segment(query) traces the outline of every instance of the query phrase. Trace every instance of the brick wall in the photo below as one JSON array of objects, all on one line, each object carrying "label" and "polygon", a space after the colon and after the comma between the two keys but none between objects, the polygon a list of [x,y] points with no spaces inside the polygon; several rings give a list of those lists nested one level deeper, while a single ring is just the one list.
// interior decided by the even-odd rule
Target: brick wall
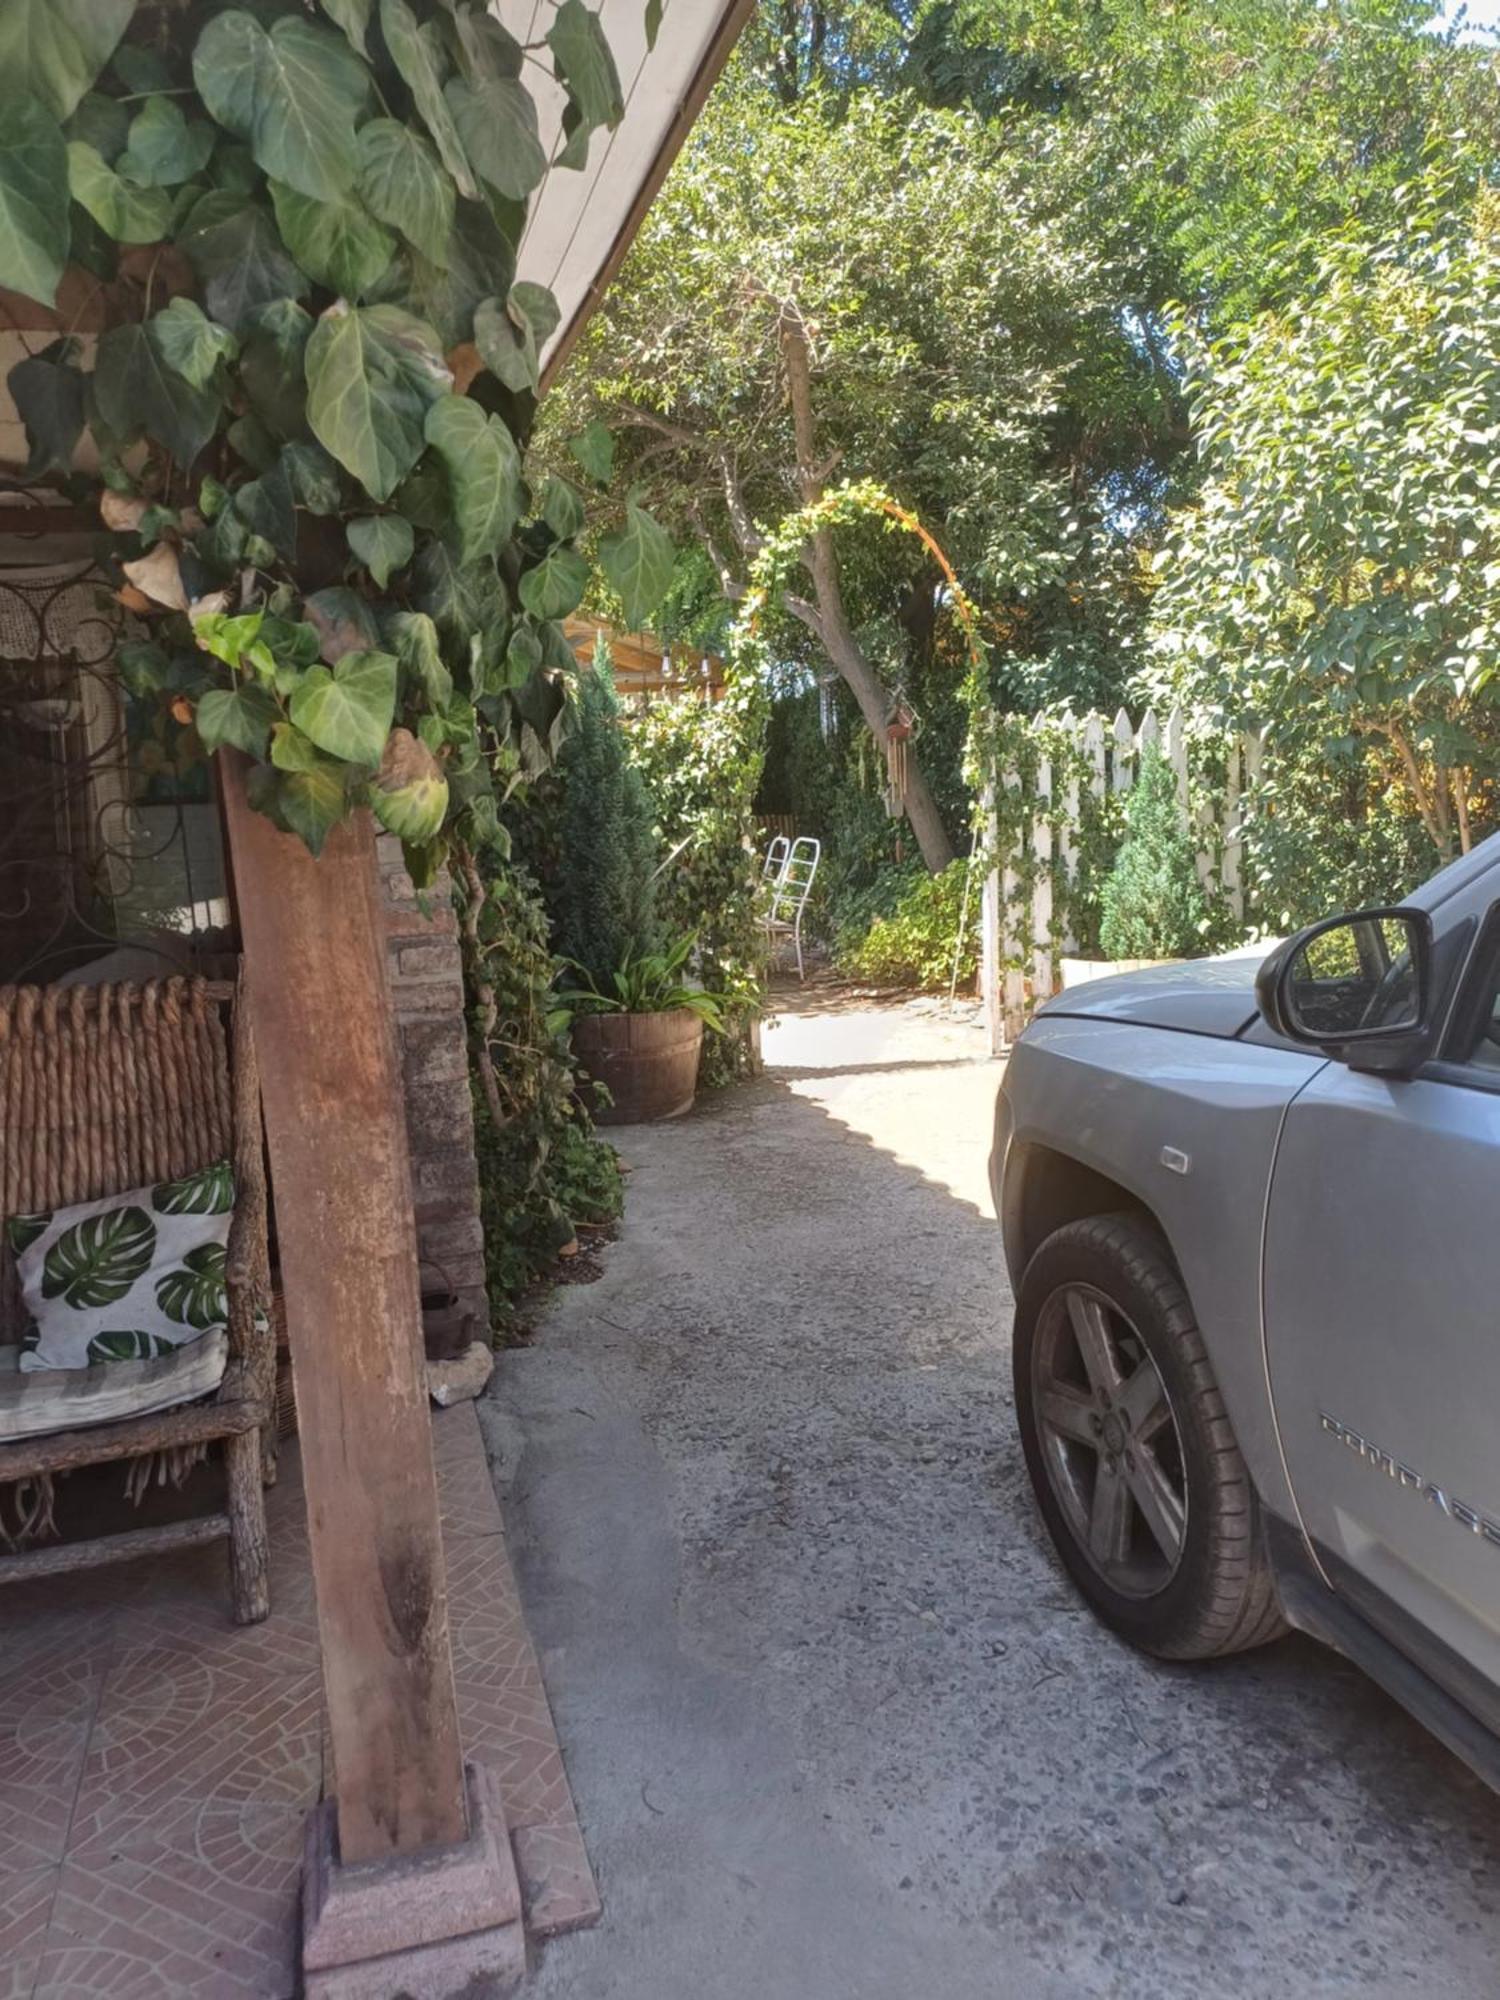
[{"label": "brick wall", "polygon": [[424,895],[425,915],[394,836],[379,836],[378,854],[388,941],[390,979],[401,1054],[419,1253],[425,1261],[424,1290],[444,1275],[475,1314],[475,1337],[488,1339],[489,1329],[467,1056],[459,943],[446,874]]}]

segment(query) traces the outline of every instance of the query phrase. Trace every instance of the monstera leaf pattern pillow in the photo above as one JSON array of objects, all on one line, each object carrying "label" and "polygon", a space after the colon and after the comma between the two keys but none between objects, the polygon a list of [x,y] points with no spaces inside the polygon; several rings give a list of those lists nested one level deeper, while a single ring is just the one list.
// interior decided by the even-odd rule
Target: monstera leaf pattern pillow
[{"label": "monstera leaf pattern pillow", "polygon": [[157,1357],[227,1323],[226,1250],[235,1193],[230,1165],[223,1161],[183,1178],[40,1214],[12,1216],[5,1225],[33,1330],[19,1359],[25,1372]]}]

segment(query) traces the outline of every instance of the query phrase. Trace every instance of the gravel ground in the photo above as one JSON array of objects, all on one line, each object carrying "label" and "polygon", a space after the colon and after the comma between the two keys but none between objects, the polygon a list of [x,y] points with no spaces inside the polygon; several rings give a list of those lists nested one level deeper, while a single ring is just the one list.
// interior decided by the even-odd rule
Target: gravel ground
[{"label": "gravel ground", "polygon": [[768,1075],[673,1124],[620,1135],[632,1171],[626,1225],[598,1284],[557,1293],[533,1347],[504,1356],[483,1414],[526,1601],[606,1910],[599,1927],[548,1947],[530,1989],[542,2000],[1030,2000],[1227,2000],[1343,1995],[1492,2000],[1500,1983],[1500,1815],[1492,1795],[1351,1667],[1300,1638],[1209,1668],[1168,1668],[1134,1657],[1083,1612],[1045,1545],[1026,1487],[1008,1386],[1009,1299],[984,1171],[996,1077],[971,1016],[952,1022],[935,1002],[886,1008],[831,998],[767,1032]]}]

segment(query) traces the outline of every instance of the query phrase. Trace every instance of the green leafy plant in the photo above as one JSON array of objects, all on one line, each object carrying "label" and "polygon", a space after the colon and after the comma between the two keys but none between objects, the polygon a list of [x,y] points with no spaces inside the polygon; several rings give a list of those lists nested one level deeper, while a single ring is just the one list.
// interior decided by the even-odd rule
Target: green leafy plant
[{"label": "green leafy plant", "polygon": [[662,860],[655,884],[655,912],[668,935],[694,934],[698,976],[723,1002],[725,1032],[707,1045],[699,1075],[703,1087],[721,1086],[754,1069],[754,1024],[763,1010],[765,939],[757,897],[760,871],[753,803],[762,768],[767,704],[760,678],[731,669],[725,691],[713,702],[691,694],[660,699],[623,721],[629,753],[649,792]]},{"label": "green leafy plant", "polygon": [[[1325,244],[1309,294],[1287,311],[1263,314],[1213,346],[1181,328],[1191,398],[1209,476],[1159,560],[1149,691],[1219,715],[1227,729],[1267,723],[1268,778],[1284,794],[1294,773],[1303,774],[1310,809],[1328,797],[1319,764],[1363,775],[1353,825],[1392,814],[1417,820],[1429,840],[1427,867],[1467,849],[1500,819],[1495,777],[1500,741],[1500,504],[1500,193],[1465,198],[1448,163],[1400,191],[1381,234],[1348,231]],[[1329,843],[1346,853],[1347,810]],[[1274,910],[1286,898],[1269,882],[1261,899]]]},{"label": "green leafy plant", "polygon": [[1125,833],[1113,868],[1102,889],[1100,935],[1103,954],[1110,959],[1183,957],[1202,950],[1209,911],[1197,874],[1194,845],[1189,836],[1172,768],[1154,746],[1148,745],[1141,755],[1139,773],[1127,800]]},{"label": "green leafy plant", "polygon": [[628,753],[612,679],[607,642],[600,641],[592,670],[584,676],[578,700],[576,723],[560,763],[561,800],[557,860],[549,882],[555,949],[595,981],[607,980],[626,959],[647,953],[656,945],[655,876],[659,860],[650,799]]},{"label": "green leafy plant", "polygon": [[[404,841],[418,882],[429,883],[453,843],[483,848],[508,794],[549,766],[564,737],[573,655],[557,621],[577,607],[588,581],[583,500],[560,475],[533,493],[522,462],[558,304],[515,269],[530,198],[549,169],[527,76],[549,69],[564,101],[559,167],[583,166],[592,134],[623,116],[623,90],[596,12],[578,0],[546,0],[528,48],[471,0],[324,0],[322,20],[299,0],[266,0],[251,10],[194,0],[167,7],[130,0],[14,0],[0,14],[7,101],[0,152],[0,282],[51,309],[71,268],[86,270],[107,319],[88,367],[82,342],[66,334],[15,365],[8,382],[29,438],[28,476],[98,500],[128,605],[146,628],[121,651],[131,697],[194,720],[203,748],[239,750],[252,760],[251,802],[317,852],[336,822],[363,804]],[[670,544],[631,498],[601,542],[602,559],[641,617],[670,573]],[[590,430],[576,456],[597,492],[609,483],[609,451]],[[72,470],[86,431],[101,471]]]},{"label": "green leafy plant", "polygon": [[685,983],[682,976],[697,944],[692,934],[686,934],[661,951],[645,953],[628,951],[606,982],[600,982],[574,961],[563,962],[586,981],[582,986],[558,991],[559,1002],[582,1013],[643,1014],[683,1010],[693,1013],[716,1035],[724,1032],[725,997]]},{"label": "green leafy plant", "polygon": [[491,851],[460,875],[457,891],[475,1069],[475,1128],[490,1303],[494,1324],[504,1332],[515,1322],[517,1302],[583,1225],[605,1225],[621,1212],[623,1186],[616,1155],[591,1129],[588,1085],[581,1084],[568,1045],[568,1015],[552,990],[556,967],[549,948],[547,914],[534,882],[524,869]]},{"label": "green leafy plant", "polygon": [[955,952],[958,957],[958,981],[966,989],[972,988],[978,969],[978,893],[966,860],[956,861],[936,877],[921,869],[892,872],[884,879],[897,890],[893,906],[841,931],[835,947],[839,969],[869,983],[946,991],[954,974]]}]

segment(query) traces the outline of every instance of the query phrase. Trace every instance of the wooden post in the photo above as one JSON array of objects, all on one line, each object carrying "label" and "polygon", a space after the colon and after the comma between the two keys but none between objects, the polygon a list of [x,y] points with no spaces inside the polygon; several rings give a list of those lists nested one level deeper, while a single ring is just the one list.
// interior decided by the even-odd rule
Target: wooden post
[{"label": "wooden post", "polygon": [[1035,869],[1031,906],[1032,983],[1031,1000],[1034,1007],[1051,996],[1054,990],[1053,946],[1051,937],[1054,903],[1053,876],[1053,831],[1050,821],[1052,772],[1050,760],[1042,759],[1038,764],[1032,813],[1031,848]]},{"label": "wooden post", "polygon": [[984,827],[983,844],[985,871],[981,904],[981,992],[984,1018],[992,1054],[998,1055],[1004,1047],[1001,1005],[1000,936],[1000,885],[998,869],[998,818],[996,810],[994,781],[992,777],[983,787],[982,802]]},{"label": "wooden post", "polygon": [[468,1831],[429,1413],[422,1360],[418,1274],[403,1103],[369,813],[333,829],[320,859],[247,805],[244,759],[226,751],[220,761],[252,1015],[257,1038],[279,1249],[297,1398],[342,1862],[358,1863],[461,1841]]}]

